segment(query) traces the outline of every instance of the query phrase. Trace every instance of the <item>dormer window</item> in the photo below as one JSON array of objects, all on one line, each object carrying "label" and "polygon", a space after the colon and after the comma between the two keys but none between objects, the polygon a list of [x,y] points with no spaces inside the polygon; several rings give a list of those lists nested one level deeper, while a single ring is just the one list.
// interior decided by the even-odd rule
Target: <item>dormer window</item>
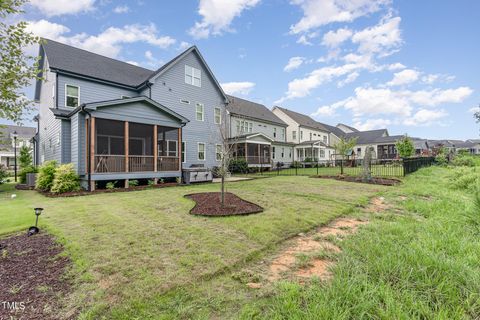
[{"label": "dormer window", "polygon": [[187,65],[185,65],[185,83],[199,87],[201,87],[201,73],[200,69],[195,68]]},{"label": "dormer window", "polygon": [[66,93],[65,104],[67,107],[71,107],[75,108],[78,107],[79,103],[80,88],[78,86],[68,85],[67,83],[66,88]]}]

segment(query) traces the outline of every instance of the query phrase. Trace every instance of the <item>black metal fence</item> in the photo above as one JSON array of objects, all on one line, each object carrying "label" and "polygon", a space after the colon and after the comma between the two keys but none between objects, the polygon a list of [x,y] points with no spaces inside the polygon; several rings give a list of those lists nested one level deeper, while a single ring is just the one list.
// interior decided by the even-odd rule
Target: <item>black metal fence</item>
[{"label": "black metal fence", "polygon": [[[273,167],[262,167],[250,168],[249,175],[284,176],[301,176],[324,175],[324,176],[341,174],[353,176],[361,176],[365,170],[363,166],[363,159],[352,161],[343,161],[343,170],[341,161],[329,162],[320,164],[314,163],[297,163],[295,167],[283,168],[278,168],[274,165]],[[372,159],[369,168],[372,176],[377,177],[402,177],[410,173],[417,171],[419,168],[432,165],[434,162],[435,157],[420,157],[422,158],[400,159]]]}]

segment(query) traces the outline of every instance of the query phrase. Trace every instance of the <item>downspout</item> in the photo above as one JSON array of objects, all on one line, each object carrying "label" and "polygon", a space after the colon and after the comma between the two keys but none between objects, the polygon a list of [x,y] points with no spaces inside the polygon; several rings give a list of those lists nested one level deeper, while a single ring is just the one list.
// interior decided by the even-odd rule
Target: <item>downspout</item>
[{"label": "downspout", "polygon": [[84,103],[81,107],[81,111],[86,113],[89,116],[87,138],[88,136],[87,147],[87,163],[88,183],[88,191],[91,191],[91,137],[91,122],[92,117],[90,112],[85,109],[85,105]]},{"label": "downspout", "polygon": [[55,86],[55,104],[57,110],[58,108],[58,72],[56,72],[55,75],[56,75]]}]

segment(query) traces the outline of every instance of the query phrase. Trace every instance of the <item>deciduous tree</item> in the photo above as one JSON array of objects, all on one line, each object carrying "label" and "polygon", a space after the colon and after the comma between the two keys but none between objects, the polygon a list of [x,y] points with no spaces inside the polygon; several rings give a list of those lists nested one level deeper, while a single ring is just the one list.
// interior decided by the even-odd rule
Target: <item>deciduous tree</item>
[{"label": "deciduous tree", "polygon": [[396,142],[396,148],[401,158],[407,158],[411,157],[414,153],[415,152],[415,148],[412,140],[406,135],[404,137]]}]

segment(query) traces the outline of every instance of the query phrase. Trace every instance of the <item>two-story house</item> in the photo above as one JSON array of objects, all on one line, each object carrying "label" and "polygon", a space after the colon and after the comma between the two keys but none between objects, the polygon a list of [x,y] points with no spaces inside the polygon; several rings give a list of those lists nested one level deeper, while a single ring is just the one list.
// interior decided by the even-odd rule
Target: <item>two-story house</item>
[{"label": "two-story house", "polygon": [[276,106],[271,111],[288,125],[287,130],[287,142],[295,144],[294,149],[294,161],[298,161],[302,162],[308,160],[315,162],[325,162],[333,159],[335,151],[333,147],[333,138],[330,131],[325,125],[314,120],[308,116],[288,109]]},{"label": "two-story house", "polygon": [[201,164],[207,167],[217,166],[216,148],[222,142],[217,126],[225,109],[228,99],[198,49],[194,46],[186,50],[157,70],[150,70],[50,40],[45,39],[39,50],[40,75],[44,78],[36,82],[35,97],[40,106],[38,121],[39,164],[49,159],[63,163],[73,163],[80,177],[83,186],[93,190],[99,181],[124,180],[127,187],[129,179],[154,179],[181,176],[181,170],[194,164]]},{"label": "two-story house", "polygon": [[293,160],[293,143],[287,142],[287,124],[278,117],[264,105],[236,97],[228,96],[230,102],[227,106],[230,121],[229,130],[229,134],[230,140],[233,145],[233,158],[246,158],[249,167],[263,167],[267,168],[281,164],[284,166],[290,165]]},{"label": "two-story house", "polygon": [[[13,170],[15,162],[15,148],[17,152],[17,157],[19,156],[19,152],[22,147],[27,146],[33,154],[35,145],[31,142],[35,135],[36,129],[32,127],[27,127],[12,125],[0,125],[0,165],[2,165],[9,169]],[[14,147],[16,142],[16,148]]]}]

